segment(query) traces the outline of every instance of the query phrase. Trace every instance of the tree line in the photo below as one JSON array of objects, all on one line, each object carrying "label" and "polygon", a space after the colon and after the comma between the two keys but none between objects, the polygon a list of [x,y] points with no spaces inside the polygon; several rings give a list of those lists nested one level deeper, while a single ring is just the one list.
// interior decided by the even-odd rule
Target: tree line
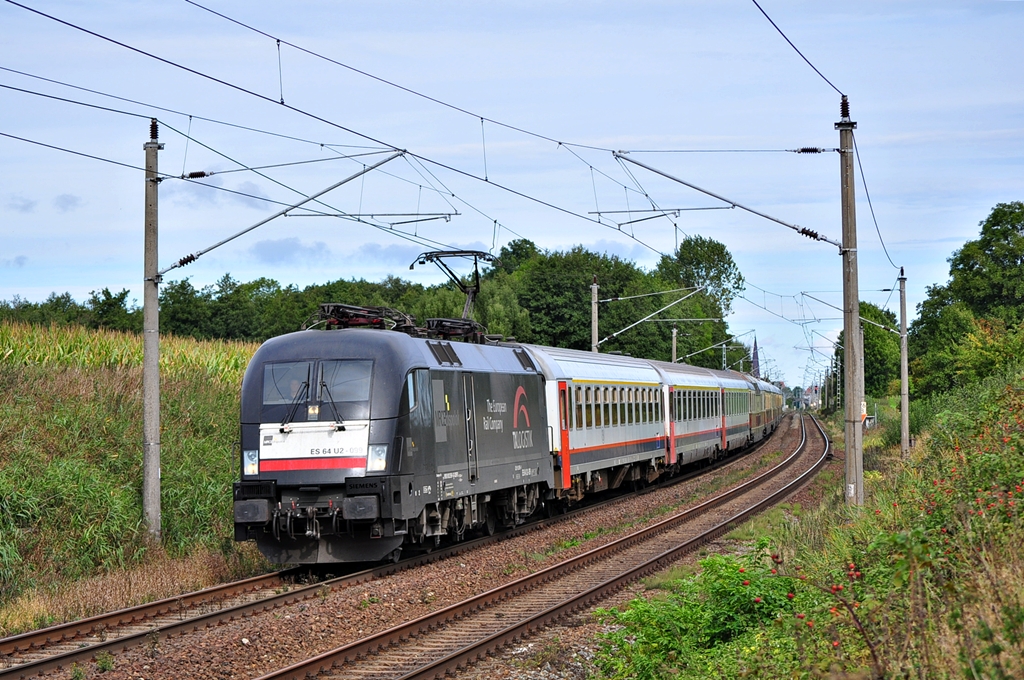
[{"label": "tree line", "polygon": [[[650,272],[618,256],[592,252],[580,246],[564,251],[545,251],[526,239],[513,240],[499,251],[497,264],[483,271],[473,317],[491,333],[531,343],[590,350],[591,282],[597,277],[601,299],[633,297],[600,304],[600,338],[606,338],[690,292],[676,289],[705,287],[659,316],[665,318],[711,319],[715,321],[678,323],[677,356],[699,352],[686,359],[687,363],[721,369],[721,350],[698,351],[730,338],[726,318],[735,295],[743,290],[744,279],[724,244],[695,235],[684,240],[673,255],[665,255]],[[203,339],[240,339],[258,341],[300,329],[323,302],[393,307],[414,316],[420,324],[427,318],[459,318],[466,298],[453,283],[425,286],[390,276],[379,282],[343,279],[301,288],[264,278],[242,283],[226,274],[214,284],[197,288],[187,278],[166,283],[160,290],[160,332]],[[142,309],[128,299],[128,289],[115,293],[104,287],[79,304],[68,293],[54,294],[38,304],[18,298],[0,302],[0,318],[39,324],[73,324],[141,333]],[[601,344],[601,349],[654,359],[671,360],[672,323],[645,322]],[[727,349],[727,363],[736,367],[746,358],[747,349]]]},{"label": "tree line", "polygon": [[[908,331],[908,352],[911,396],[928,397],[959,387],[972,384],[1013,367],[1024,354],[1024,202],[998,203],[981,223],[979,237],[966,243],[949,257],[949,278],[946,283],[927,286],[925,300],[917,305],[917,317],[910,323]],[[899,335],[871,324],[864,324],[865,392],[870,396],[879,397],[899,394]],[[861,316],[891,329],[899,329],[897,317],[892,311],[861,301]],[[842,347],[845,338],[841,332],[832,363],[833,375],[843,376]]]}]

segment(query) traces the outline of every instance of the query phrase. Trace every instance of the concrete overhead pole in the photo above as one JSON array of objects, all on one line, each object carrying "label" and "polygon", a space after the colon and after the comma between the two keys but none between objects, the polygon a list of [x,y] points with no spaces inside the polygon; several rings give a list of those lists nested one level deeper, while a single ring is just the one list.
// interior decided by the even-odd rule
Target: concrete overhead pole
[{"label": "concrete overhead pole", "polygon": [[677,327],[673,326],[672,331],[672,353],[671,357],[674,364],[677,359],[677,339],[678,331]]},{"label": "concrete overhead pole", "polygon": [[860,321],[854,174],[853,133],[857,123],[851,121],[848,98],[843,94],[841,102],[841,120],[834,126],[840,133],[842,228],[844,340],[845,440],[845,498],[848,505],[860,506],[864,503],[862,404],[864,396],[863,338]]},{"label": "concrete overhead pole", "polygon": [[158,270],[158,151],[165,146],[158,142],[158,124],[155,118],[150,122],[150,141],[144,144],[146,169],[145,182],[144,253],[144,295],[143,299],[144,317],[143,340],[144,344],[143,381],[143,499],[144,517],[150,536],[159,542],[161,535],[160,470],[160,409],[158,289],[160,278]]},{"label": "concrete overhead pole", "polygon": [[906,279],[903,268],[901,268],[899,280],[900,298],[900,366],[901,388],[900,394],[901,424],[901,452],[905,457],[909,452],[909,388],[908,365],[907,326],[906,295]]},{"label": "concrete overhead pole", "polygon": [[592,309],[591,332],[591,351],[596,353],[599,351],[598,347],[599,343],[598,334],[598,292],[599,288],[596,275],[594,275],[591,288],[592,296]]}]

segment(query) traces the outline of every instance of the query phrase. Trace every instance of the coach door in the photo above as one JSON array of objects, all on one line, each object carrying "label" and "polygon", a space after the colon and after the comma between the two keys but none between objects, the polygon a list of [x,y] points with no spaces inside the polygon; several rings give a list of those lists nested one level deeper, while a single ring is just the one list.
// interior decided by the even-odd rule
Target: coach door
[{"label": "coach door", "polygon": [[466,408],[465,413],[466,420],[467,460],[470,483],[475,483],[479,477],[478,462],[476,420],[474,411],[476,403],[474,378],[472,374],[464,374],[463,378]]},{"label": "coach door", "polygon": [[560,476],[556,481],[556,487],[564,489],[571,487],[569,431],[570,419],[572,414],[569,389],[566,382],[558,382],[559,421],[559,440],[560,444],[558,472],[560,472]]}]

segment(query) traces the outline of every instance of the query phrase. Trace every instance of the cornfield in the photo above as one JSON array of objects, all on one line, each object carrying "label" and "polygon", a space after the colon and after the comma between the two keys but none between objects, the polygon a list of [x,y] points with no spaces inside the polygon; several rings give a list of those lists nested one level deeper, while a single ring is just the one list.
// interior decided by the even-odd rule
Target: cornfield
[{"label": "cornfield", "polygon": [[[93,330],[77,326],[39,326],[14,322],[0,322],[0,364],[21,365],[48,365],[78,368],[111,368],[141,366],[143,362],[143,343],[141,335],[107,330]],[[161,337],[159,365],[162,377],[174,379],[201,374],[224,384],[239,384],[249,360],[259,346],[255,343],[214,340],[199,341],[191,338]]]}]

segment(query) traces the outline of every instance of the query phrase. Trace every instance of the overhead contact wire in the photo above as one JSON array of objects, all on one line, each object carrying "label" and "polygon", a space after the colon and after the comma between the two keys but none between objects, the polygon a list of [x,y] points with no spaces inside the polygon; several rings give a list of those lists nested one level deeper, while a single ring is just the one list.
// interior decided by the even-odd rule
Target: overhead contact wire
[{"label": "overhead contact wire", "polygon": [[830,86],[841,96],[845,96],[843,92],[832,83],[795,45],[786,35],[782,30],[767,13],[756,0],[752,0],[753,3],[777,31],[807,64]]}]

